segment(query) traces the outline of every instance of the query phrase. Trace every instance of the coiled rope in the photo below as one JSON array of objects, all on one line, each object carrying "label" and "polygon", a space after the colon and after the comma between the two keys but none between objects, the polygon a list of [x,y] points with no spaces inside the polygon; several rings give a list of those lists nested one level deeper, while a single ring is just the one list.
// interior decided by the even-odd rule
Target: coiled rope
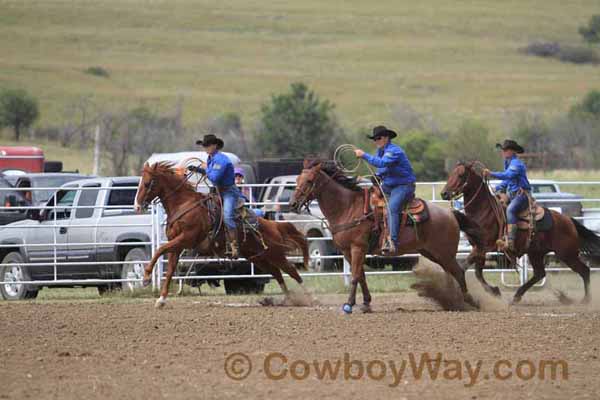
[{"label": "coiled rope", "polygon": [[[354,151],[358,148],[352,144],[342,144],[335,149],[333,159],[339,169],[346,174],[354,175],[358,178],[370,178],[372,177],[376,178],[372,180],[379,189],[383,197],[387,209],[389,209],[388,199],[382,188],[379,178],[374,170],[368,162],[361,158],[356,157]],[[355,165],[353,166],[348,166],[344,165],[346,159],[356,160]],[[361,169],[366,168],[369,172],[369,174],[363,175],[358,175],[357,172]]]}]

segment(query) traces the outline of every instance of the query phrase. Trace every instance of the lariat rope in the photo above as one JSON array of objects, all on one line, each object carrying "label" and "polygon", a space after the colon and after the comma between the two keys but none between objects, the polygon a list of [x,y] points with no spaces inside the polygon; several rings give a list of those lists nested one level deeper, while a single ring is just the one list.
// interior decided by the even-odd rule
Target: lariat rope
[{"label": "lariat rope", "polygon": [[[389,206],[387,197],[382,188],[379,178],[369,163],[367,163],[364,159],[356,157],[354,151],[358,148],[352,144],[342,144],[336,148],[333,158],[334,161],[340,170],[346,174],[354,175],[359,178],[367,178],[374,177],[373,181],[380,191],[383,197],[387,209],[389,210]],[[349,158],[344,154],[351,154],[351,159],[357,160],[355,166],[351,167],[344,165],[344,158]],[[366,167],[370,174],[364,175],[358,175],[357,173],[362,167]]]}]

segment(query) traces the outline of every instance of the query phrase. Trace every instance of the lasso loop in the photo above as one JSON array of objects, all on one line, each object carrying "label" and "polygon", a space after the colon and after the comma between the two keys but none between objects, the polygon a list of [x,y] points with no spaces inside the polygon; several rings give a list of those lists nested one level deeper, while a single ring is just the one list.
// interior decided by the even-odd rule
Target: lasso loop
[{"label": "lasso loop", "polygon": [[[333,160],[340,170],[346,174],[356,175],[359,178],[369,178],[374,177],[373,182],[379,189],[383,197],[386,206],[389,210],[387,197],[385,194],[381,185],[380,180],[373,168],[364,159],[355,157],[354,151],[358,148],[352,144],[342,144],[335,149]],[[344,159],[349,159],[347,158],[356,159],[356,164],[352,167],[346,167],[344,164]],[[370,174],[362,175],[358,175],[358,171],[365,168],[368,170]],[[346,156],[351,152],[351,157]]]}]

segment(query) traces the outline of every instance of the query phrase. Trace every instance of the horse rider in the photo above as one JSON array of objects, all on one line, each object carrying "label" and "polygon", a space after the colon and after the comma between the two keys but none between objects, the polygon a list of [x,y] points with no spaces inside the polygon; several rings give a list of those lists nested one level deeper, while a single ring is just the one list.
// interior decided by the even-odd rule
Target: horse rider
[{"label": "horse rider", "polygon": [[206,134],[202,140],[198,140],[196,144],[202,146],[208,154],[207,162],[201,162],[200,167],[192,166],[187,167],[189,170],[206,175],[213,185],[217,187],[222,199],[224,219],[227,240],[229,244],[231,258],[237,258],[239,252],[237,238],[237,230],[235,218],[235,209],[241,194],[234,181],[234,166],[230,159],[220,151],[224,145],[223,140],[212,134]]},{"label": "horse rider", "polygon": [[371,155],[360,149],[355,150],[356,157],[361,158],[377,168],[377,176],[383,180],[382,191],[388,196],[388,223],[390,234],[390,240],[387,240],[382,248],[383,252],[395,253],[397,248],[400,225],[400,213],[414,196],[416,179],[411,164],[402,148],[390,141],[398,135],[384,126],[377,126],[373,128],[372,135],[366,137],[374,141],[377,151],[375,155]]},{"label": "horse rider", "polygon": [[484,176],[488,176],[502,180],[495,188],[495,192],[507,192],[509,199],[509,204],[507,208],[507,223],[508,237],[506,242],[504,241],[499,242],[499,247],[515,252],[515,241],[518,229],[517,225],[519,213],[527,208],[529,203],[528,198],[531,187],[527,177],[527,172],[525,163],[517,156],[525,151],[515,140],[506,139],[502,144],[497,143],[496,148],[501,150],[505,169],[503,172],[493,172],[488,169],[483,170]]}]

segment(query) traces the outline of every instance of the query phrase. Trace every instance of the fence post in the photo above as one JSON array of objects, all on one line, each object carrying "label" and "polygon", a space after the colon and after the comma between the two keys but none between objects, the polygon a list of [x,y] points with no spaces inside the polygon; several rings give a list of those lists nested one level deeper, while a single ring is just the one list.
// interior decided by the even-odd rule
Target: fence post
[{"label": "fence post", "polygon": [[350,280],[351,270],[351,266],[349,262],[348,262],[346,258],[344,258],[343,261],[343,265],[344,283],[347,288],[350,284],[351,278]]},{"label": "fence post", "polygon": [[524,255],[522,259],[522,267],[520,273],[520,282],[521,286],[525,284],[527,282],[528,278],[528,274],[529,260],[528,255]]}]

